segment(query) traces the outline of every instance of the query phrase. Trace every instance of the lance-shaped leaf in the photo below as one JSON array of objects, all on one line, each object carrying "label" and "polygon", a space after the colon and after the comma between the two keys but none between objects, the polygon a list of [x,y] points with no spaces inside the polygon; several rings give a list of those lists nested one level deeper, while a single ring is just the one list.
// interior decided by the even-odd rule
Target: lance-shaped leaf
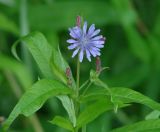
[{"label": "lance-shaped leaf", "polygon": [[73,132],[74,130],[73,126],[72,126],[71,122],[63,117],[59,116],[57,116],[51,121],[49,122],[51,123],[58,126],[66,129]]},{"label": "lance-shaped leaf", "polygon": [[[112,94],[112,101],[114,102],[131,103],[138,103],[143,104],[151,108],[151,109],[158,110],[160,111],[160,104],[157,102],[142,94],[138,92],[128,88],[118,87],[114,87],[116,88],[110,88],[110,91]],[[86,95],[81,97],[81,102],[96,100],[100,98],[103,98],[110,97],[110,93],[109,94],[108,90],[102,90],[104,89],[100,90],[99,90],[95,92],[89,93]]]},{"label": "lance-shaped leaf", "polygon": [[138,122],[133,124],[129,125],[119,128],[118,128],[114,130],[111,131],[114,132],[159,132],[160,130],[160,119],[156,119],[154,120],[150,120]]},{"label": "lance-shaped leaf", "polygon": [[17,117],[20,114],[24,114],[22,115],[28,116],[32,114],[41,108],[42,106],[46,101],[48,99],[54,96],[68,94],[72,93],[71,92],[71,90],[69,88],[58,81],[54,80],[50,80],[44,79],[37,82],[28,90],[27,91],[22,97],[17,104],[11,113],[9,117],[4,124],[4,129],[6,130]]},{"label": "lance-shaped leaf", "polygon": [[[103,98],[105,99],[100,99],[100,100],[86,107],[80,114],[77,121],[77,128],[79,128],[83,126],[97,118],[98,116],[107,111],[112,110],[113,110],[115,106],[114,105],[110,100],[111,99]],[[118,107],[121,107],[128,106],[128,104],[122,104]]]},{"label": "lance-shaped leaf", "polygon": [[55,76],[54,76],[50,67],[50,60],[52,53],[52,48],[48,43],[46,39],[42,33],[38,32],[34,32],[22,38],[16,42],[14,44],[12,47],[12,52],[16,58],[20,60],[17,54],[16,49],[16,48],[20,41],[22,41],[26,46],[32,55],[37,64],[40,69],[42,73],[45,78],[55,78]]},{"label": "lance-shaped leaf", "polygon": [[[67,67],[69,67],[65,60],[63,58],[60,52],[60,50],[56,51],[55,49],[52,49],[52,47],[47,41],[45,37],[42,33],[38,32],[34,32],[22,38],[16,42],[15,43],[12,47],[12,52],[16,58],[20,60],[20,59],[17,54],[16,49],[16,48],[20,41],[23,41],[26,46],[32,55],[36,62],[44,77],[47,78],[58,79],[64,83],[67,83],[65,75],[65,71]],[[76,121],[75,113],[73,105],[73,101],[67,96],[58,96],[67,112],[68,113],[70,118],[74,125],[75,125]],[[71,74],[72,84],[72,85],[75,89],[75,82]]]}]

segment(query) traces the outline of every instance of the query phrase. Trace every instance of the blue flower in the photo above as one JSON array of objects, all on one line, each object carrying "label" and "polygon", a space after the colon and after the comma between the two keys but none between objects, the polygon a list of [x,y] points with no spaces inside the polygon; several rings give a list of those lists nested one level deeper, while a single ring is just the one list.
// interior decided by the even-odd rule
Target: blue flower
[{"label": "blue flower", "polygon": [[93,24],[90,26],[88,30],[87,29],[87,22],[84,22],[83,28],[80,28],[80,26],[76,26],[72,28],[69,28],[70,35],[72,39],[68,39],[67,42],[71,45],[67,47],[70,50],[74,50],[72,57],[72,58],[79,54],[79,61],[82,62],[83,60],[84,55],[86,55],[87,58],[90,62],[91,60],[91,54],[94,57],[102,55],[100,53],[100,49],[104,47],[105,39],[102,35],[97,35],[100,33],[100,29],[95,30],[95,25]]}]

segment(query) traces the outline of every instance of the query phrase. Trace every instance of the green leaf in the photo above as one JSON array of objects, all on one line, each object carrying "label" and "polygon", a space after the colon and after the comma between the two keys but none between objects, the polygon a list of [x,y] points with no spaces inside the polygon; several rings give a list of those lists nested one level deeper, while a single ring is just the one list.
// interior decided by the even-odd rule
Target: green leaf
[{"label": "green leaf", "polygon": [[0,14],[0,29],[2,29],[2,30],[10,32],[16,35],[19,35],[19,32],[17,27],[13,21],[9,19],[4,15],[1,13]]},{"label": "green leaf", "polygon": [[[64,83],[67,84],[67,79],[65,74],[66,70],[66,68],[69,68],[69,66],[62,56],[62,55],[59,48],[58,47],[58,51],[57,51],[53,49],[53,54],[51,60],[51,67],[54,74],[55,75]],[[62,103],[63,106],[67,112],[69,116],[70,121],[72,122],[74,127],[76,126],[76,118],[74,106],[72,98],[71,100],[68,96],[58,96],[58,97]],[[74,90],[76,87],[75,81],[72,75],[72,71],[71,73],[71,76],[70,77],[72,82],[72,86],[71,86]]]},{"label": "green leaf", "polygon": [[[44,77],[47,78],[58,79],[64,83],[67,84],[64,72],[65,74],[66,67],[70,67],[68,65],[63,58],[61,54],[59,48],[58,51],[57,51],[50,46],[47,41],[43,34],[39,32],[34,32],[30,34],[17,41],[13,46],[12,48],[12,52],[16,58],[20,60],[16,52],[16,48],[19,43],[21,40],[24,42],[31,53],[41,71]],[[76,123],[76,119],[73,105],[73,101],[68,97],[67,96],[61,97],[58,96],[58,97],[61,101],[64,107],[69,115],[70,119],[73,123],[74,124]],[[75,88],[75,82],[71,74],[72,84],[73,88]]]},{"label": "green leaf", "polygon": [[154,120],[150,120],[138,122],[130,125],[126,126],[116,129],[112,130],[112,132],[159,132],[160,130],[160,120],[158,119]]},{"label": "green leaf", "polygon": [[114,87],[116,88],[111,88],[111,91],[113,95],[112,95],[114,99],[115,100],[119,100],[123,102],[124,103],[138,103],[143,104],[151,108],[151,109],[160,110],[160,104],[156,102],[148,97],[138,92],[128,88],[118,87]]},{"label": "green leaf", "polygon": [[70,121],[60,116],[56,116],[52,121],[49,122],[60,127],[64,128],[73,132],[74,130],[74,129]]},{"label": "green leaf", "polygon": [[160,111],[156,110],[153,111],[146,116],[145,118],[146,120],[155,119],[159,119],[160,115]]},{"label": "green leaf", "polygon": [[67,78],[65,74],[65,71],[67,67],[67,63],[65,63],[63,59],[59,53],[60,52],[58,52],[54,50],[51,61],[51,67],[53,72],[63,83],[67,84]]},{"label": "green leaf", "polygon": [[[110,91],[112,94],[113,103],[114,102],[131,103],[138,103],[143,104],[151,108],[152,109],[156,110],[160,110],[160,104],[151,99],[144,95],[138,92],[128,88],[118,87],[114,87],[116,88],[110,88]],[[81,97],[81,101],[83,102],[90,101],[97,99],[98,100],[100,98],[105,98],[105,96],[109,97],[110,99],[110,93],[109,94],[108,90],[100,90],[93,93],[90,93],[86,95]]]},{"label": "green leaf", "polygon": [[[77,123],[77,127],[79,128],[83,126],[84,125],[85,125],[90,122],[97,118],[97,117],[106,111],[114,109],[114,105],[113,104],[110,100],[111,99],[104,98],[106,99],[102,99],[98,101],[93,104],[90,105],[82,111],[78,117]],[[122,105],[120,107],[124,106],[126,105]]]},{"label": "green leaf", "polygon": [[[17,59],[20,60],[20,59],[17,54],[16,49],[16,48],[20,41],[23,41],[26,46],[32,55],[36,62],[42,73],[45,78],[50,78],[57,79],[57,78],[63,82],[63,83],[67,84],[67,80],[65,75],[65,71],[68,66],[69,68],[69,66],[65,60],[63,58],[61,54],[59,48],[57,52],[55,49],[52,48],[52,47],[47,41],[45,37],[42,33],[38,32],[34,32],[22,38],[16,42],[14,44],[12,47],[12,52]],[[71,74],[72,84],[73,82],[73,86],[75,89],[75,82]]]},{"label": "green leaf", "polygon": [[[61,53],[59,48],[58,47],[58,51],[57,51],[53,49],[53,53],[52,56],[50,64],[51,63],[52,72],[64,83],[67,84],[67,78],[65,74],[66,72],[66,68],[69,68],[69,65],[68,64],[64,59]],[[71,73],[71,76],[70,77],[72,82],[72,86],[75,90],[76,86],[75,81],[72,75],[72,71]]]},{"label": "green leaf", "polygon": [[67,112],[69,116],[69,118],[75,128],[76,124],[76,117],[74,105],[73,100],[71,99],[67,96],[58,96],[58,97],[61,101],[63,106]]},{"label": "green leaf", "polygon": [[[66,70],[66,68],[69,68],[69,66],[65,60],[64,60],[60,51],[58,47],[58,51],[54,50],[53,49],[53,54],[51,60],[51,67],[53,72],[63,83],[67,84],[67,79],[65,74]],[[69,116],[70,121],[72,122],[74,127],[76,126],[76,118],[74,106],[72,98],[71,100],[68,96],[58,96],[58,97],[62,103],[63,106],[67,112]],[[76,88],[75,81],[72,75],[72,72],[70,77],[72,81],[72,86],[74,90]]]},{"label": "green leaf", "polygon": [[66,94],[70,94],[71,92],[71,90],[67,87],[58,81],[54,80],[50,80],[44,79],[37,82],[28,90],[27,91],[21,98],[17,104],[14,108],[9,117],[4,124],[5,131],[11,124],[17,117],[20,114],[24,114],[22,115],[28,116],[32,114],[42,107],[46,100],[54,96]]},{"label": "green leaf", "polygon": [[16,48],[20,41],[23,41],[26,46],[29,50],[39,67],[42,73],[45,78],[55,78],[55,76],[54,76],[50,67],[50,60],[52,53],[52,48],[48,43],[46,39],[42,33],[38,32],[34,32],[22,38],[16,42],[14,44],[12,47],[12,52],[16,58],[20,60],[16,52]]},{"label": "green leaf", "polygon": [[8,70],[12,72],[17,78],[21,84],[24,88],[28,88],[32,83],[32,79],[30,78],[32,78],[30,74],[29,73],[29,72],[26,67],[22,64],[18,62],[12,58],[0,53],[0,62],[1,60],[0,65],[0,69],[4,70]]}]

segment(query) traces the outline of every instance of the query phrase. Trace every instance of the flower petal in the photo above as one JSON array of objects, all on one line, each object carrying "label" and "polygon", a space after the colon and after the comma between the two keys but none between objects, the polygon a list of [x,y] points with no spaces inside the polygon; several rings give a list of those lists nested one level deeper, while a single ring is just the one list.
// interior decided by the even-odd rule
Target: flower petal
[{"label": "flower petal", "polygon": [[101,55],[99,51],[101,50],[95,47],[92,47],[91,49],[96,55],[97,57],[97,55],[100,56]]},{"label": "flower petal", "polygon": [[95,30],[93,33],[92,33],[90,37],[93,37],[97,35],[98,33],[99,35],[100,29]]},{"label": "flower petal", "polygon": [[99,47],[98,46],[96,47],[97,46],[93,43],[89,43],[88,48],[88,49],[92,49],[93,48],[95,50],[100,51]]},{"label": "flower petal", "polygon": [[73,43],[75,44],[70,44],[72,45],[68,46],[68,49],[72,50],[73,49],[77,47],[79,43]]},{"label": "flower petal", "polygon": [[79,59],[81,63],[82,62],[84,53],[83,49],[82,48],[79,55]]},{"label": "flower petal", "polygon": [[79,50],[79,48],[78,48],[73,52],[72,57],[72,58],[75,57],[75,54],[76,56]]},{"label": "flower petal", "polygon": [[90,50],[86,49],[86,55],[87,59],[91,62],[91,57],[89,56],[91,56],[89,51]]},{"label": "flower petal", "polygon": [[88,32],[88,36],[89,36],[94,32],[95,28],[95,24],[92,24],[89,29]]},{"label": "flower petal", "polygon": [[83,32],[85,36],[86,35],[87,27],[87,22],[84,22],[83,28]]},{"label": "flower petal", "polygon": [[67,42],[70,43],[76,43],[77,41],[73,39],[68,39]]},{"label": "flower petal", "polygon": [[69,28],[70,34],[70,36],[76,39],[79,39],[80,38],[82,33],[81,28],[80,28],[76,26],[77,27]]},{"label": "flower petal", "polygon": [[90,40],[94,40],[94,41],[102,39],[104,37],[101,35],[94,37]]},{"label": "flower petal", "polygon": [[101,44],[97,45],[93,45],[98,48],[103,48],[105,46]]},{"label": "flower petal", "polygon": [[89,50],[91,54],[95,57],[96,57],[96,54],[94,50],[91,49]]}]

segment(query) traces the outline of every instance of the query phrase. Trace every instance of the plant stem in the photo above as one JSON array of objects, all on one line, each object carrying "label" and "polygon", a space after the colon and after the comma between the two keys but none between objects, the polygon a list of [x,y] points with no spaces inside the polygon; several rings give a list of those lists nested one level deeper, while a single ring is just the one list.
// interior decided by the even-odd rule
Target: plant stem
[{"label": "plant stem", "polygon": [[79,90],[81,90],[86,84],[87,86],[87,84],[89,81],[89,79],[87,80],[80,86]]},{"label": "plant stem", "polygon": [[84,91],[82,95],[86,95],[85,94],[90,86],[91,86],[92,82],[90,82]]},{"label": "plant stem", "polygon": [[76,92],[77,98],[79,95],[79,85],[80,73],[80,62],[78,58],[77,59],[77,85]]},{"label": "plant stem", "polygon": [[[28,16],[27,18],[28,12],[28,5],[27,7],[28,3],[27,0],[21,0],[20,3],[19,15],[20,31],[20,36],[24,36],[28,34],[29,33],[29,29]],[[27,49],[25,44],[23,43],[22,42],[21,50],[22,58],[24,62],[29,70],[29,71],[32,76],[34,72],[33,73],[32,60],[31,62],[31,57],[28,50]]]},{"label": "plant stem", "polygon": [[[77,78],[76,83],[76,90],[75,91],[76,97],[75,101],[74,99],[75,109],[76,117],[78,117],[79,111],[79,102],[78,104],[77,100],[79,97],[79,88],[80,74],[80,65],[79,56],[78,54],[77,63],[77,73],[76,80]],[[78,129],[75,129],[75,132],[78,132]]]},{"label": "plant stem", "polygon": [[86,132],[86,126],[85,124],[82,128],[82,132]]}]

